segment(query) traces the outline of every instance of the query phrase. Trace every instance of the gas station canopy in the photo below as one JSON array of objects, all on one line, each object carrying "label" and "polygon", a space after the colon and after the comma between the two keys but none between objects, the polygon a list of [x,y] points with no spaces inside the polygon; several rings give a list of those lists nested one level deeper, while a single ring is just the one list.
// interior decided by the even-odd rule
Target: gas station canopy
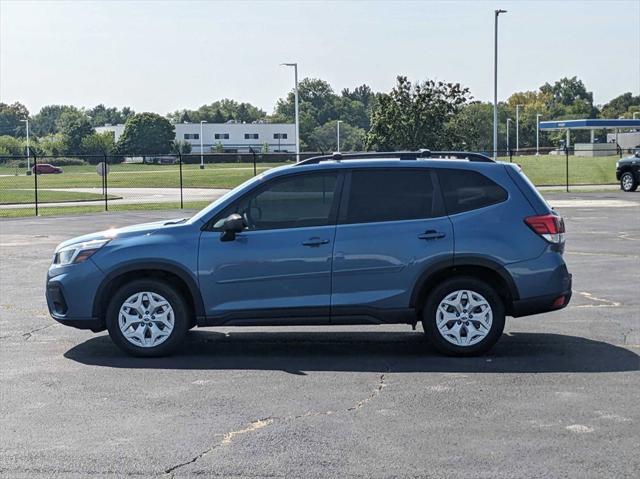
[{"label": "gas station canopy", "polygon": [[640,119],[580,119],[578,120],[542,121],[538,124],[541,130],[548,130],[581,129],[585,130],[604,129],[619,129],[640,128]]}]

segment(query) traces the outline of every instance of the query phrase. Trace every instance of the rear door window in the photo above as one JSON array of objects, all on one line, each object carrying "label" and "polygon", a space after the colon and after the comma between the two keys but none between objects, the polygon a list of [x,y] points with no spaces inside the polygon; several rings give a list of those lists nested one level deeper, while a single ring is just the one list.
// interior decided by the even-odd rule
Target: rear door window
[{"label": "rear door window", "polygon": [[434,190],[431,172],[425,169],[405,168],[396,168],[392,169],[358,169],[352,170],[349,194],[340,213],[340,223],[345,224],[382,222],[430,218],[434,216]]},{"label": "rear door window", "polygon": [[438,170],[438,174],[447,212],[449,214],[454,214],[484,207],[505,201],[507,198],[507,193],[503,188],[493,181],[485,176],[475,171],[465,170],[442,169]]}]

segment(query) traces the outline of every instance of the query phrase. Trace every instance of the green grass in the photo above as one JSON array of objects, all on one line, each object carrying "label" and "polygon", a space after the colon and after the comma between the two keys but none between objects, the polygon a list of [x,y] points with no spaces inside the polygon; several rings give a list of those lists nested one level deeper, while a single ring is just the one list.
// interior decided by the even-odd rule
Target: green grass
[{"label": "green grass", "polygon": [[[51,207],[45,207],[39,208],[39,216],[79,215],[93,213],[104,213],[104,205],[79,205],[77,206]],[[175,210],[179,217],[180,205],[178,202],[172,203],[167,203],[145,204],[131,204],[109,205],[109,211],[116,211],[120,212],[124,211]],[[0,218],[9,218],[30,217],[34,216],[34,208],[12,208],[10,209],[0,209]],[[195,202],[184,202],[184,210],[199,210],[211,203],[207,201],[197,201]]]},{"label": "green grass", "polygon": [[[110,172],[108,176],[108,186],[115,187],[145,187],[149,188],[172,187],[180,187],[179,169],[177,165],[118,164],[110,166]],[[198,165],[183,165],[183,187],[220,188],[232,188],[253,176],[253,165],[245,163],[222,163],[220,164],[207,164],[204,170],[200,170]],[[102,187],[102,179],[97,175],[95,166],[87,165],[85,166],[70,166],[64,167],[64,173],[52,175],[38,175],[38,188]],[[9,189],[34,188],[34,177],[23,175],[15,176],[15,168],[5,167],[0,167],[0,175],[12,175],[10,176],[0,176],[0,190]],[[257,166],[258,173],[279,165],[281,163],[262,163]]]},{"label": "green grass", "polygon": [[[612,184],[618,183],[615,177],[615,163],[620,157],[616,156],[600,157],[581,157],[569,156],[569,185]],[[521,165],[524,172],[536,186],[547,186],[564,185],[566,181],[566,160],[565,156],[540,155],[542,156],[525,156],[513,157],[513,162]],[[508,162],[510,158],[506,157],[498,159]]]},{"label": "green grass", "polygon": [[[107,184],[112,187],[140,187],[144,188],[179,187],[179,170],[177,165],[112,164]],[[205,170],[200,170],[198,165],[183,165],[183,187],[222,188],[232,188],[253,176],[253,165],[244,163],[207,164]],[[45,188],[101,187],[101,179],[95,172],[95,165],[64,167],[64,174],[38,176],[39,201],[62,201],[76,198],[93,199],[94,194],[69,192],[44,192]],[[617,184],[615,170],[616,156],[590,158],[570,156],[569,161],[569,185]],[[566,162],[564,156],[514,156],[513,161],[520,164],[527,175],[536,186],[564,185],[566,180]],[[0,203],[10,201],[6,198],[21,197],[20,201],[33,202],[34,176],[0,176]],[[103,206],[78,205],[61,207],[42,207],[39,213],[44,216],[104,212]],[[179,209],[179,203],[111,204],[109,210],[122,211]],[[33,208],[21,209],[0,209],[0,217],[34,216]],[[203,208],[208,202],[185,202],[185,208]],[[15,168],[0,167],[0,175],[14,175]],[[258,167],[259,173],[279,164],[262,163]],[[509,157],[499,159],[509,162]]]},{"label": "green grass", "polygon": [[[39,188],[38,195],[38,199],[39,203],[44,203],[103,200],[103,194],[78,192],[41,190]],[[33,189],[6,189],[0,188],[0,204],[9,204],[32,203],[35,201],[34,193]],[[111,199],[119,199],[119,197],[112,195],[107,195]]]}]

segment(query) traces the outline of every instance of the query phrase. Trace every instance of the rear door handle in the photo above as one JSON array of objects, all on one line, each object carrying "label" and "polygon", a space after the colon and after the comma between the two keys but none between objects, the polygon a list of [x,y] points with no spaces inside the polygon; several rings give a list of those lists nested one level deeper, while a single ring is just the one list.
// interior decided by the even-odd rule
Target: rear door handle
[{"label": "rear door handle", "polygon": [[302,242],[302,245],[312,247],[316,247],[324,244],[328,244],[330,240],[326,239],[322,239],[318,237],[314,237]]},{"label": "rear door handle", "polygon": [[418,235],[418,238],[423,240],[427,240],[440,239],[445,237],[446,235],[445,233],[434,230],[427,230],[422,234]]}]

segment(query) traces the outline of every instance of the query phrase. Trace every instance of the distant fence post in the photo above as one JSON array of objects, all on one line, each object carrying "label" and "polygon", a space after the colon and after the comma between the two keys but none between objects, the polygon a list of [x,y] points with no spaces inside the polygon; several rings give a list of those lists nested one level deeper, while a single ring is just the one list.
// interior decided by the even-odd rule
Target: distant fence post
[{"label": "distant fence post", "polygon": [[104,199],[105,211],[108,211],[108,182],[107,178],[108,174],[108,165],[107,161],[108,159],[106,153],[104,155],[103,173],[102,177],[103,177]]},{"label": "distant fence post", "polygon": [[183,165],[182,158],[182,154],[180,153],[178,154],[179,164],[179,176],[180,198],[180,208],[184,210],[183,197],[183,173],[182,169]]},{"label": "distant fence post", "polygon": [[569,150],[567,146],[565,144],[565,158],[566,178],[566,192],[569,192]]},{"label": "distant fence post", "polygon": [[35,153],[33,156],[34,163],[33,170],[34,181],[35,211],[35,216],[38,216],[39,212],[38,205],[38,169],[37,156]]}]

